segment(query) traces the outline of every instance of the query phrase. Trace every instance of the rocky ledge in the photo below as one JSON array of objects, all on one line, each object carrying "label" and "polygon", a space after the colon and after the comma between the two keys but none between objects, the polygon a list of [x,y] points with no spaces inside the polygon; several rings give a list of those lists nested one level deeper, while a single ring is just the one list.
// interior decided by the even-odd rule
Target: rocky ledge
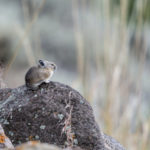
[{"label": "rocky ledge", "polygon": [[27,86],[22,86],[15,89],[8,89],[10,88],[0,90],[0,123],[4,127],[5,133],[9,138],[12,142],[14,146],[28,141],[38,141],[42,142],[56,145],[62,148],[69,147],[79,147],[86,150],[125,150],[117,141],[103,133],[96,124],[92,109],[89,103],[75,90],[70,87],[60,83],[56,82],[51,82],[48,84],[42,84],[38,90],[33,91],[25,87]]}]

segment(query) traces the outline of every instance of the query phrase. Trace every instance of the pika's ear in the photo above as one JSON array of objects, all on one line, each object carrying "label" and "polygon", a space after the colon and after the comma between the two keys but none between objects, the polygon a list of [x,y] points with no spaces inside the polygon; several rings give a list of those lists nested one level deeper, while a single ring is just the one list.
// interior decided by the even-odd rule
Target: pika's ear
[{"label": "pika's ear", "polygon": [[42,61],[44,60],[39,60],[39,65],[41,66],[45,66],[44,62]]}]

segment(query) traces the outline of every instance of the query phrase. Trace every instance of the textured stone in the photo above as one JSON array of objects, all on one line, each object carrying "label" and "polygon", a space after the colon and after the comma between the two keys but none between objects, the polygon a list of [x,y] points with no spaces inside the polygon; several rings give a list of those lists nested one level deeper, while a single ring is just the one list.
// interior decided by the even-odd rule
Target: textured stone
[{"label": "textured stone", "polygon": [[35,141],[31,141],[20,145],[15,148],[17,150],[63,150],[59,148],[53,145],[52,145],[45,143],[40,143]]},{"label": "textured stone", "polygon": [[0,150],[5,149],[10,150],[14,150],[14,147],[11,142],[10,139],[6,136],[4,131],[0,123]]},{"label": "textured stone", "polygon": [[7,135],[11,140],[14,145],[20,144],[32,140],[38,140],[42,142],[47,143],[54,144],[61,147],[74,147],[78,146],[86,150],[107,150],[111,149],[118,150],[122,150],[124,149],[119,143],[102,133],[96,123],[95,120],[92,109],[88,102],[76,91],[70,87],[60,83],[56,82],[51,82],[48,84],[42,84],[37,91],[33,91],[25,87],[27,86],[22,86],[15,89],[0,89],[0,122],[3,126]]}]

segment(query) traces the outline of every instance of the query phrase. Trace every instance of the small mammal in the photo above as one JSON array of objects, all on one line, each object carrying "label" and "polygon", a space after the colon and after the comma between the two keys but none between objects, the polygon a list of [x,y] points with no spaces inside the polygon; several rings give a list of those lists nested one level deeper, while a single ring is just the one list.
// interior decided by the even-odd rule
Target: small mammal
[{"label": "small mammal", "polygon": [[25,76],[25,82],[27,87],[33,90],[36,90],[40,84],[44,83],[42,82],[49,83],[52,76],[57,67],[56,66],[55,64],[46,60],[39,60],[38,62],[38,66],[34,66],[30,68],[27,72]]}]

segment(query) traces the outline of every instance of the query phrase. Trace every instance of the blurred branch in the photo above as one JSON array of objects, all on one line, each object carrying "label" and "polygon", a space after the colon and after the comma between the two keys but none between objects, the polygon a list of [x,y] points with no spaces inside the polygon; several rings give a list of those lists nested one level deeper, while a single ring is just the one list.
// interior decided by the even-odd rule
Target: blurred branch
[{"label": "blurred branch", "polygon": [[[36,63],[35,62],[34,54],[31,47],[30,41],[28,37],[24,37],[24,41],[23,39],[22,44],[23,45],[25,50],[24,51],[26,55],[26,57],[30,66],[32,66]],[[18,34],[18,35],[20,38],[21,39],[24,34],[25,34],[23,28],[22,30],[21,26],[17,26],[16,31]]]},{"label": "blurred branch", "polygon": [[7,88],[7,86],[4,81],[3,78],[4,69],[5,69],[3,65],[3,64],[0,63],[0,89],[3,88]]},{"label": "blurred branch", "polygon": [[84,43],[83,34],[82,34],[80,25],[79,16],[78,0],[72,0],[72,12],[73,18],[74,28],[75,40],[77,48],[77,63],[78,71],[80,75],[80,77],[83,77],[84,65]]},{"label": "blurred branch", "polygon": [[[25,53],[29,53],[26,55],[29,56],[29,55],[32,57],[32,62],[34,61],[35,64],[35,57],[38,59],[44,58],[43,53],[41,49],[41,42],[39,34],[39,30],[38,32],[37,29],[36,25],[34,29],[33,30],[35,31],[35,35],[36,34],[34,39],[33,40],[33,44],[34,42],[33,47],[34,45],[33,49],[34,49],[35,53],[35,54],[39,54],[37,55],[32,55],[32,56],[29,54],[31,53],[33,54],[33,52],[32,52],[33,50],[27,50],[27,49],[25,50],[30,51]],[[22,0],[23,4],[22,3],[24,15],[25,24],[29,23],[30,22],[32,17],[30,16],[33,16],[35,11],[36,11],[36,6],[37,8],[36,3],[36,1],[34,0],[30,1],[24,0]],[[30,65],[34,65],[31,63],[31,58],[30,60],[29,62],[29,60],[28,61]],[[29,8],[28,4],[29,5],[30,3],[31,7],[30,5],[31,8],[29,9]],[[28,60],[31,57],[27,57]],[[30,10],[31,9],[32,9],[32,13]],[[30,42],[29,39],[28,42]],[[31,2],[29,3],[27,2]]]},{"label": "blurred branch", "polygon": [[34,13],[33,17],[31,21],[32,22],[28,22],[30,23],[26,25],[24,34],[20,40],[19,41],[14,51],[14,56],[13,54],[12,58],[9,63],[6,69],[5,74],[6,74],[9,69],[14,62],[20,49],[22,45],[23,41],[30,32],[30,30],[31,30],[33,25],[36,21],[38,18],[39,14],[41,11],[45,3],[45,0],[42,0],[41,4],[40,5],[36,10]]}]

